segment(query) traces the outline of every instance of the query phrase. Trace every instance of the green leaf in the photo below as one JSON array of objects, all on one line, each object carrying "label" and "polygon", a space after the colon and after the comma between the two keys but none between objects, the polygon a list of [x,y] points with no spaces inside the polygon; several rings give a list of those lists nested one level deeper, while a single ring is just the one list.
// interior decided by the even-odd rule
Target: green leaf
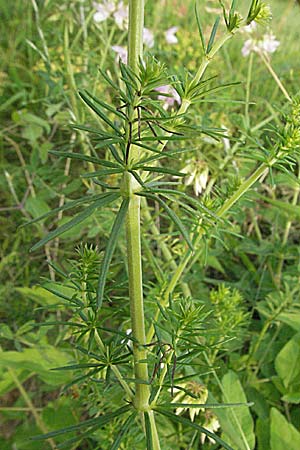
[{"label": "green leaf", "polygon": [[184,192],[174,189],[164,189],[158,188],[160,189],[152,189],[152,191],[161,195],[168,194],[178,195],[182,197],[188,201],[199,210],[201,210],[206,213],[210,216],[214,218],[216,220],[220,222],[221,219],[215,214],[210,210],[203,205],[200,201],[189,195]]},{"label": "green leaf", "polygon": [[120,430],[115,440],[110,449],[111,450],[118,450],[122,440],[128,432],[135,418],[136,418],[137,412],[133,412],[126,420],[124,424],[121,425]]},{"label": "green leaf", "polygon": [[33,221],[39,220],[41,219],[37,219],[38,217],[42,215],[42,218],[46,216],[48,213],[50,209],[47,203],[43,200],[37,197],[28,197],[25,203],[25,210],[33,217]]},{"label": "green leaf", "polygon": [[214,41],[217,30],[220,21],[220,17],[219,15],[216,19],[214,24],[212,30],[208,44],[207,49],[207,55],[211,51]]},{"label": "green leaf", "polygon": [[68,222],[64,224],[56,229],[52,231],[30,249],[30,253],[36,250],[47,243],[51,240],[59,236],[65,232],[69,230],[76,225],[82,222],[87,218],[93,213],[95,209],[105,206],[113,201],[120,196],[116,193],[112,193],[107,195],[107,196],[96,201],[91,205]]},{"label": "green leaf", "polygon": [[[255,445],[254,424],[250,411],[248,407],[244,407],[244,408],[217,410],[215,412],[219,419],[224,435],[224,439],[230,443],[236,450],[241,450],[254,449]],[[223,402],[232,402],[234,403],[239,402],[247,403],[247,399],[238,377],[233,371],[229,371],[222,379]]]},{"label": "green leaf", "polygon": [[292,328],[296,331],[298,331],[300,328],[300,312],[292,312],[288,313],[282,312],[284,313],[278,314],[280,315],[276,318],[286,324]]},{"label": "green leaf", "polygon": [[122,407],[115,411],[102,416],[84,421],[76,425],[73,425],[57,430],[44,434],[35,436],[30,439],[35,440],[42,440],[54,437],[60,435],[79,430],[79,429],[86,428],[90,426],[97,425],[97,427],[101,427],[106,424],[113,420],[114,418],[119,416],[125,413],[131,409],[131,405],[127,405]]},{"label": "green leaf", "polygon": [[248,407],[253,405],[253,403],[246,403],[207,403],[203,404],[189,403],[169,403],[158,405],[162,408],[166,408],[171,409],[183,407],[186,408],[195,408],[218,409],[222,409],[234,407]]},{"label": "green leaf", "polygon": [[56,151],[52,150],[48,153],[50,153],[59,157],[66,158],[81,160],[108,167],[118,168],[120,166],[112,162],[106,160],[102,160],[95,157],[90,156],[78,153],[68,152]]},{"label": "green leaf", "polygon": [[191,241],[188,233],[186,229],[181,221],[174,211],[165,203],[162,199],[155,195],[147,192],[139,192],[141,193],[137,193],[137,195],[144,196],[152,199],[153,200],[158,202],[163,208],[173,222],[184,238],[192,251],[193,251],[193,245]]},{"label": "green leaf", "polygon": [[198,8],[197,1],[195,1],[195,12],[197,24],[198,29],[201,41],[202,47],[204,54],[206,53],[206,48],[204,36],[201,24]]},{"label": "green leaf", "polygon": [[116,115],[123,120],[124,120],[125,114],[117,110],[108,104],[104,102],[97,98],[86,90],[84,90],[84,93],[88,96],[95,102],[107,110],[111,112]]},{"label": "green leaf", "polygon": [[283,201],[272,199],[269,198],[260,194],[256,194],[258,197],[271,204],[279,209],[279,211],[287,213],[288,217],[293,218],[293,217],[300,218],[300,206],[294,205],[292,205]]},{"label": "green leaf", "polygon": [[108,84],[115,90],[113,91],[120,92],[120,89],[118,85],[114,83],[106,73],[100,68],[99,67],[99,71]]},{"label": "green leaf", "polygon": [[277,356],[275,360],[275,367],[278,374],[283,381],[283,383],[286,388],[288,387],[300,378],[300,333],[296,333],[287,343],[281,350]]},{"label": "green leaf", "polygon": [[[25,226],[30,225],[44,219],[54,215],[61,211],[65,211],[81,205],[85,203],[89,204],[90,203],[99,199],[107,197],[110,193],[105,193],[101,194],[94,195],[88,196],[86,196],[76,200],[72,200],[64,204],[63,206],[55,208],[49,211],[49,210],[49,207],[44,209],[48,211],[41,215],[26,223],[21,225],[20,228]],[[35,212],[37,212],[42,213],[41,209]]]},{"label": "green leaf", "polygon": [[48,292],[42,287],[38,286],[34,286],[30,288],[28,287],[16,287],[15,290],[21,293],[25,298],[30,299],[37,303],[41,305],[50,305],[57,304],[57,296],[52,293]]},{"label": "green leaf", "polygon": [[144,166],[135,166],[137,167],[133,167],[133,169],[137,169],[140,168],[144,171],[159,173],[163,173],[172,175],[173,176],[182,177],[186,176],[186,173],[180,172],[166,167]]},{"label": "green leaf", "polygon": [[151,427],[150,420],[148,412],[145,412],[144,419],[145,417],[145,423],[146,441],[146,449],[149,450],[153,450],[153,446],[152,437]]},{"label": "green leaf", "polygon": [[87,178],[102,177],[113,174],[118,174],[123,172],[124,170],[121,168],[113,168],[111,169],[105,169],[93,172],[87,173],[81,176],[83,178]]},{"label": "green leaf", "polygon": [[257,440],[257,450],[265,450],[269,448],[270,444],[270,422],[268,418],[267,419],[263,419],[259,417],[258,419],[257,417],[256,423],[255,432]]},{"label": "green leaf", "polygon": [[159,413],[167,417],[173,421],[192,428],[200,432],[205,434],[209,437],[213,439],[218,443],[224,448],[227,450],[236,450],[238,449],[234,449],[224,441],[218,436],[205,428],[199,425],[194,422],[189,421],[189,420],[170,412],[160,408],[161,407],[156,407],[155,410]]},{"label": "green leaf", "polygon": [[300,392],[292,392],[287,394],[282,397],[282,401],[289,403],[298,404],[300,403]]},{"label": "green leaf", "polygon": [[129,203],[129,199],[124,199],[115,220],[109,239],[107,243],[105,252],[104,257],[102,263],[98,281],[97,294],[97,303],[99,309],[102,306],[105,283],[109,266],[115,249],[118,236],[122,225],[125,220],[125,218]]},{"label": "green leaf", "polygon": [[122,135],[122,134],[118,128],[114,124],[106,115],[106,114],[91,101],[86,94],[80,91],[79,90],[79,95],[90,108],[107,124],[120,136]]},{"label": "green leaf", "polygon": [[300,432],[290,423],[286,419],[276,408],[271,408],[271,416],[270,439],[270,450],[300,450]]},{"label": "green leaf", "polygon": [[44,347],[38,346],[25,349],[21,352],[14,351],[0,352],[0,367],[16,369],[20,370],[21,369],[27,372],[36,373],[38,377],[48,385],[58,386],[66,382],[70,381],[71,374],[61,373],[54,373],[49,370],[56,366],[68,364],[69,356],[68,354],[49,345]]}]

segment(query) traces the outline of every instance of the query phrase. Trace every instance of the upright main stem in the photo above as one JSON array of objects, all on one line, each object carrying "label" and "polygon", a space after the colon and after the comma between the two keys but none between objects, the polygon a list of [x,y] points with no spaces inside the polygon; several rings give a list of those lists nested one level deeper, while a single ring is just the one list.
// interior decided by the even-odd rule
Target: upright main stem
[{"label": "upright main stem", "polygon": [[124,178],[124,183],[130,198],[126,221],[127,252],[128,264],[129,286],[130,309],[132,333],[134,338],[133,347],[134,363],[135,377],[136,381],[135,386],[134,406],[140,411],[146,411],[149,407],[149,395],[148,372],[146,358],[147,358],[144,314],[142,276],[141,251],[140,222],[140,198],[134,192],[136,185],[136,181],[130,173],[125,173]]},{"label": "upright main stem", "polygon": [[[127,252],[128,262],[129,286],[130,308],[132,331],[134,339],[133,348],[135,377],[136,381],[135,386],[135,396],[133,401],[135,408],[142,412],[149,410],[149,400],[148,369],[146,359],[147,358],[144,313],[143,295],[142,272],[140,218],[140,197],[134,194],[137,188],[137,183],[135,179],[129,172],[124,174],[124,188],[129,198],[129,204],[126,221]],[[144,0],[131,0],[129,3],[129,24],[128,47],[128,64],[133,71],[137,73],[139,60],[142,56],[143,46]],[[136,146],[131,145],[130,150],[130,160],[137,160],[139,156],[139,152]]]}]

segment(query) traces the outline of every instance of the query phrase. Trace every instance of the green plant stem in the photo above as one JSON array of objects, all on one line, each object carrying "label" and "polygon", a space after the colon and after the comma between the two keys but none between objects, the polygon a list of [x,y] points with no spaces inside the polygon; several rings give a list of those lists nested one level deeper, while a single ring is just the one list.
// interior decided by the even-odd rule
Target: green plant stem
[{"label": "green plant stem", "polygon": [[[140,198],[134,194],[138,187],[135,179],[130,173],[126,172],[123,179],[125,192],[129,197],[129,203],[126,220],[127,257],[128,261],[129,292],[132,333],[135,340],[133,344],[134,365],[135,377],[136,381],[135,386],[135,396],[133,402],[136,409],[141,412],[145,411],[149,409],[149,398],[150,394],[148,382],[148,372],[146,344],[143,294],[142,268],[141,245],[140,216]],[[129,22],[128,45],[128,64],[134,72],[138,72],[138,64],[143,52],[144,0],[131,0],[129,3]],[[138,149],[131,145],[131,158],[138,157]]]},{"label": "green plant stem", "polygon": [[148,409],[149,403],[148,369],[146,360],[147,354],[145,347],[146,342],[145,333],[144,307],[143,300],[142,272],[141,255],[140,218],[140,198],[133,193],[137,182],[131,174],[126,173],[124,179],[127,191],[130,192],[130,198],[126,220],[127,255],[128,261],[129,291],[131,323],[133,336],[138,341],[133,343],[134,364],[136,383],[136,389],[134,402],[135,407],[140,411],[144,411]]},{"label": "green plant stem", "polygon": [[267,332],[274,321],[278,316],[285,308],[288,304],[290,299],[286,299],[282,304],[278,306],[274,312],[267,318],[262,329],[256,342],[251,352],[249,352],[249,355],[246,362],[246,369],[250,368],[251,361],[253,357],[257,352]]},{"label": "green plant stem", "polygon": [[[151,216],[147,202],[145,198],[142,198],[143,216],[144,214],[145,219],[149,222],[151,231],[154,237],[155,236],[159,236],[159,231]],[[171,252],[168,247],[163,240],[160,240],[159,243],[160,248],[164,257],[167,263],[168,262],[173,271],[177,269],[177,265],[173,257]],[[191,292],[187,283],[182,283],[182,287],[184,295],[187,297],[191,296]]]},{"label": "green plant stem", "polygon": [[[219,218],[222,218],[241,197],[252,187],[259,178],[266,174],[271,166],[274,165],[281,154],[278,154],[277,158],[273,157],[269,164],[263,163],[244,181],[233,195],[225,201],[216,213]],[[185,269],[195,252],[188,249],[181,262],[177,267],[177,268],[171,279],[165,292],[163,298],[161,305],[164,309],[168,305],[170,296],[182,276]],[[194,248],[197,248],[204,234],[204,230],[200,228],[199,232],[194,241]],[[151,323],[147,336],[147,343],[151,342],[154,334],[154,327]],[[155,314],[154,323],[157,321],[160,314],[159,308]]]},{"label": "green plant stem", "polygon": [[160,446],[159,437],[157,431],[154,413],[153,409],[152,411],[151,409],[148,413],[150,423],[152,440],[152,446],[153,450],[160,450]]},{"label": "green plant stem", "polygon": [[283,85],[281,81],[272,67],[269,58],[262,52],[261,51],[260,56],[261,58],[264,63],[272,76],[274,79],[279,88],[282,92],[283,94],[289,102],[292,102],[292,100],[290,96],[287,91]]},{"label": "green plant stem", "polygon": [[128,40],[128,64],[134,72],[137,72],[138,70],[139,59],[142,58],[143,52],[143,38],[144,16],[144,0],[130,0],[129,5],[129,17]]},{"label": "green plant stem", "polygon": [[246,128],[249,129],[250,129],[250,120],[249,113],[250,95],[251,79],[252,75],[253,61],[253,56],[254,58],[253,52],[250,53],[249,62],[247,76],[246,90],[245,109],[245,118]]},{"label": "green plant stem", "polygon": [[201,79],[209,64],[216,54],[223,46],[227,41],[233,37],[234,33],[232,32],[227,32],[226,34],[216,41],[212,48],[211,48],[210,52],[205,55],[192,82],[194,84],[198,84]]},{"label": "green plant stem", "polygon": [[[144,416],[144,412],[148,411],[149,417],[153,450],[160,450],[159,440],[153,411],[151,411],[149,404],[150,393],[147,358],[143,295],[142,265],[141,246],[140,197],[134,194],[139,189],[139,185],[131,173],[125,172],[123,180],[125,195],[129,197],[129,202],[126,220],[126,232],[129,288],[130,310],[132,333],[135,339],[133,343],[134,370],[135,376],[135,395],[133,401],[134,407]],[[143,55],[144,0],[130,0],[129,5],[128,50],[128,65],[134,72],[138,72],[139,61]],[[130,146],[130,159],[131,161],[139,158],[139,149],[134,146]]]}]

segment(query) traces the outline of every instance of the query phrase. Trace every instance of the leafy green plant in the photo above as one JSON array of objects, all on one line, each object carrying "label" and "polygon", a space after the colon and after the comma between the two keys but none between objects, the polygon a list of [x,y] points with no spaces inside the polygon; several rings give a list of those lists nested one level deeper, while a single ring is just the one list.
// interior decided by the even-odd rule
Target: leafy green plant
[{"label": "leafy green plant", "polygon": [[[227,51],[224,45],[240,29],[254,21],[266,23],[270,18],[270,9],[263,2],[252,1],[249,9],[242,16],[237,10],[237,2],[233,1],[229,9],[220,1],[225,30],[221,30],[221,19],[217,17],[209,31],[203,27],[205,13],[202,4],[195,7],[202,57],[196,71],[180,70],[174,74],[152,56],[142,54],[143,2],[131,1],[130,5],[128,65],[122,62],[109,73],[103,70],[103,57],[99,74],[106,97],[97,95],[95,88],[86,89],[88,78],[85,61],[82,79],[74,71],[71,54],[73,26],[71,16],[67,17],[63,27],[64,45],[63,51],[72,120],[70,143],[57,150],[58,146],[40,146],[50,133],[48,122],[28,112],[14,119],[33,154],[31,171],[38,170],[38,183],[33,187],[32,174],[25,170],[30,197],[19,200],[9,173],[6,178],[13,197],[26,218],[30,217],[38,240],[32,250],[46,251],[51,278],[42,288],[20,287],[17,294],[42,306],[39,345],[30,326],[15,333],[7,327],[2,330],[9,349],[3,353],[5,363],[19,371],[14,379],[2,379],[9,389],[16,383],[42,434],[30,443],[40,445],[39,439],[49,438],[49,446],[61,448],[80,448],[85,445],[98,448],[208,448],[205,436],[217,447],[249,449],[255,446],[254,423],[259,447],[276,447],[277,441],[262,430],[262,422],[269,419],[271,435],[278,421],[285,423],[279,414],[281,400],[291,405],[298,403],[297,366],[288,366],[286,360],[297,351],[297,281],[291,269],[287,268],[284,251],[278,257],[271,248],[278,238],[276,231],[269,238],[267,228],[272,222],[284,227],[284,246],[288,241],[291,222],[297,214],[298,185],[297,181],[299,110],[298,99],[284,94],[289,103],[279,113],[270,107],[271,119],[250,129],[250,69],[248,75],[245,117],[246,131],[236,118],[235,136],[228,136],[223,117],[208,119],[199,112],[199,106],[222,103],[214,93],[226,95],[229,88],[242,89],[232,78],[218,85],[214,76],[205,80],[204,75],[211,61]],[[49,420],[51,413],[46,409],[40,419],[21,386],[30,376],[30,358],[37,378],[53,386],[66,382],[64,392],[80,393],[81,401],[76,421],[61,423]],[[64,162],[64,178],[57,184],[64,187],[62,196],[57,187],[42,198],[35,192],[44,176],[38,165],[47,161],[59,166]],[[76,255],[59,256],[59,240],[75,239],[84,227],[89,229],[89,238],[97,240],[98,246],[79,246]],[[273,195],[264,180],[270,172],[273,186],[282,175],[294,183],[293,207]],[[44,38],[37,5],[33,0],[34,16],[41,41],[46,80],[55,80],[53,58]],[[51,359],[52,372],[38,358],[39,352],[53,349],[48,340],[58,345],[63,361]],[[194,152],[201,164],[193,173],[196,196],[189,194],[187,174],[193,166]],[[170,110],[162,99],[169,100],[173,91],[181,100],[181,106]],[[86,50],[89,42],[85,28],[91,19],[91,13],[74,39],[75,44],[82,34]],[[77,178],[68,192],[66,181],[72,160]],[[75,398],[47,408],[79,408]],[[259,181],[264,191],[254,205],[251,190]],[[287,428],[296,437],[294,410],[292,406]],[[59,206],[51,211],[47,203],[58,194]],[[81,191],[80,198],[65,201],[65,194]],[[213,149],[220,150],[224,142],[228,152],[224,160]],[[223,429],[221,438],[215,433],[217,416]],[[47,114],[51,119],[62,106],[59,102]],[[80,212],[68,219],[61,216],[79,208]],[[265,403],[267,397],[276,408],[270,412]],[[287,92],[278,78],[274,78],[281,92]],[[275,125],[262,132],[263,127],[274,119]],[[260,319],[248,328],[251,315]],[[244,229],[249,216],[253,228]],[[15,345],[20,353],[10,350],[9,345]],[[264,62],[272,75],[270,60]],[[36,52],[38,48],[31,41],[30,48]],[[44,316],[45,302],[50,313]],[[247,404],[247,398],[255,401],[255,405]],[[83,87],[76,97],[77,85]],[[256,209],[263,218],[256,219]],[[55,229],[49,219],[59,224]],[[250,346],[248,356],[242,352]]]}]

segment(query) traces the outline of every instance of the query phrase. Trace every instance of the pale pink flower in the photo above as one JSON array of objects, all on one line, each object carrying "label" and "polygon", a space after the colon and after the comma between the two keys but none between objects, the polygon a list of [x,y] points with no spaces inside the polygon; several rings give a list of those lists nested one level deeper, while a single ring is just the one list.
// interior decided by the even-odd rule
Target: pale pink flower
[{"label": "pale pink flower", "polygon": [[114,52],[117,53],[117,57],[116,59],[118,63],[119,58],[125,64],[127,64],[128,53],[126,47],[121,46],[117,45],[115,45],[111,47]]},{"label": "pale pink flower", "polygon": [[249,55],[252,51],[259,53],[271,54],[275,52],[280,44],[280,43],[275,37],[272,33],[268,33],[263,36],[263,38],[259,40],[253,39],[252,38],[245,41],[244,45],[242,49],[242,55],[245,57]]},{"label": "pale pink flower", "polygon": [[143,28],[143,41],[146,46],[150,48],[152,48],[154,45],[154,36],[153,32],[149,29],[147,28]]},{"label": "pale pink flower", "polygon": [[117,25],[121,30],[125,30],[128,28],[128,24],[129,16],[128,6],[124,5],[124,2],[122,1],[120,2],[119,2],[115,11],[113,15],[115,20],[115,22]]},{"label": "pale pink flower", "polygon": [[107,20],[115,8],[115,5],[113,1],[109,1],[105,0],[101,3],[97,3],[95,2],[94,1],[93,6],[96,10],[96,12],[93,16],[95,22],[101,22]]},{"label": "pale pink flower", "polygon": [[158,95],[158,100],[163,100],[164,104],[163,108],[166,110],[170,107],[174,106],[175,102],[179,105],[181,104],[181,99],[179,95],[175,89],[170,85],[164,85],[154,89],[157,91],[161,93],[167,95]]},{"label": "pale pink flower", "polygon": [[174,26],[165,31],[164,35],[165,35],[166,42],[169,44],[174,44],[178,43],[178,39],[175,34],[178,30],[178,27],[176,26]]},{"label": "pale pink flower", "polygon": [[272,33],[267,33],[269,34],[265,34],[262,41],[259,41],[259,47],[263,52],[268,53],[274,53],[277,49],[280,44],[280,43],[275,37]]},{"label": "pale pink flower", "polygon": [[251,39],[247,39],[249,40],[246,40],[243,46],[241,51],[243,56],[245,57],[249,56],[249,54],[253,51],[257,51],[257,46],[255,42],[255,40]]}]

